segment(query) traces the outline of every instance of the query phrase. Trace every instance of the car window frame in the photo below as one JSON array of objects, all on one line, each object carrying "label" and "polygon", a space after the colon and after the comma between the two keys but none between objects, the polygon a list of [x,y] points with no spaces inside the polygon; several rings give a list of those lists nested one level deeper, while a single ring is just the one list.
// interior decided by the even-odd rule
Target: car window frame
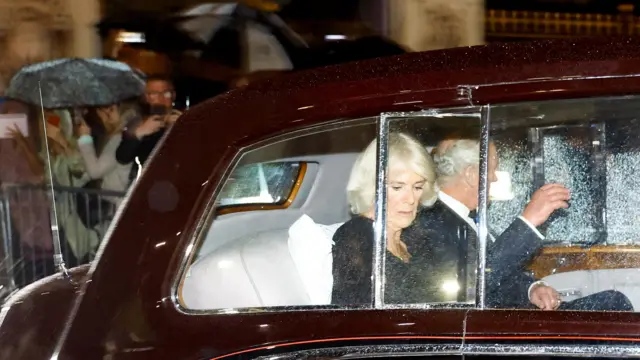
[{"label": "car window frame", "polygon": [[224,173],[222,180],[218,183],[197,226],[196,230],[181,261],[180,269],[173,277],[171,289],[171,298],[175,308],[182,313],[192,315],[216,315],[246,313],[282,312],[299,311],[321,311],[409,309],[444,309],[457,310],[484,309],[484,271],[478,271],[478,278],[475,303],[433,303],[407,304],[384,304],[380,295],[385,290],[380,281],[382,269],[379,265],[384,257],[384,247],[381,242],[381,231],[384,224],[378,221],[374,223],[374,268],[372,294],[373,305],[304,305],[194,310],[184,307],[181,301],[181,288],[198,248],[212,222],[218,214],[215,202],[225,183],[241,161],[244,154],[270,145],[300,137],[347,127],[376,124],[377,138],[383,137],[385,141],[378,141],[376,192],[376,219],[384,219],[377,214],[385,209],[379,208],[380,200],[387,196],[385,187],[380,188],[380,181],[386,182],[386,169],[380,177],[383,160],[386,165],[386,140],[389,129],[389,120],[401,117],[441,117],[450,114],[458,115],[473,110],[477,112],[471,116],[480,118],[481,132],[481,147],[480,162],[481,168],[479,201],[479,237],[482,232],[484,239],[482,247],[478,246],[478,260],[484,270],[486,250],[486,241],[488,234],[486,215],[488,196],[486,175],[489,143],[488,138],[490,126],[490,105],[465,105],[456,107],[434,108],[411,112],[383,112],[376,116],[349,120],[339,119],[323,124],[296,130],[265,139],[249,146],[239,148]]},{"label": "car window frame", "polygon": [[[485,306],[486,281],[485,276],[488,230],[488,217],[487,210],[489,195],[487,188],[488,154],[492,131],[492,108],[503,106],[513,106],[521,102],[506,102],[502,103],[427,109],[413,112],[383,112],[376,116],[354,119],[339,119],[326,123],[275,135],[249,146],[238,148],[223,177],[216,187],[198,224],[197,228],[181,261],[180,270],[174,274],[171,289],[171,298],[175,307],[179,312],[191,315],[215,315],[245,313],[272,313],[298,311],[333,311],[405,309],[437,309],[496,310]],[[381,301],[372,305],[307,305],[195,310],[184,307],[178,299],[178,289],[188,270],[195,245],[201,241],[216,214],[215,200],[227,179],[236,167],[244,154],[262,147],[304,136],[354,126],[377,124],[377,135],[378,139],[389,131],[388,121],[394,117],[413,117],[417,115],[438,117],[448,113],[462,111],[475,108],[479,112],[481,125],[480,152],[480,186],[478,216],[479,220],[478,227],[479,238],[485,239],[478,244],[478,273],[475,304],[465,303],[386,304]],[[376,249],[374,255],[376,276],[380,277],[381,268],[379,264],[383,257],[384,249],[381,245],[380,238],[383,223],[376,222],[373,230],[379,232],[375,239]],[[376,205],[387,193],[378,189],[386,179],[386,170],[381,177],[381,172],[377,169],[376,190]],[[528,103],[543,103],[563,101],[585,101],[584,97],[563,99],[525,101]],[[378,141],[378,166],[384,163],[379,154],[385,154],[386,141]],[[374,301],[385,288],[374,281]],[[598,97],[617,99],[630,97],[613,95]],[[385,214],[383,210],[376,207],[376,214]],[[508,309],[516,312],[520,309]],[[501,119],[495,119],[498,124]]]},{"label": "car window frame", "polygon": [[[377,158],[375,201],[374,242],[373,291],[374,309],[485,309],[485,286],[486,244],[488,237],[487,208],[488,204],[488,184],[487,180],[491,105],[470,105],[464,106],[426,109],[413,112],[381,112],[378,129]],[[478,212],[479,217],[478,228],[476,299],[474,303],[447,302],[431,302],[407,304],[389,304],[384,302],[384,297],[386,237],[386,187],[388,172],[388,136],[390,129],[390,122],[395,119],[414,118],[439,118],[450,117],[479,117],[480,128],[480,174]]]},{"label": "car window frame", "polygon": [[215,218],[219,216],[216,201],[226,182],[241,161],[244,154],[271,145],[301,137],[334,130],[360,126],[373,125],[379,126],[379,115],[360,118],[348,119],[341,118],[318,125],[297,129],[269,137],[250,145],[237,148],[229,164],[223,172],[221,179],[216,185],[206,204],[205,209],[197,222],[196,229],[187,246],[186,251],[182,254],[178,270],[171,276],[170,297],[173,307],[180,313],[186,315],[198,315],[202,316],[260,313],[272,313],[298,311],[318,311],[371,310],[372,306],[364,305],[348,306],[334,305],[304,305],[236,308],[195,310],[185,307],[181,301],[181,287],[201,243],[205,238],[208,230]]},{"label": "car window frame", "polygon": [[[412,112],[383,112],[376,116],[348,120],[338,119],[328,123],[295,130],[268,138],[249,146],[239,148],[224,173],[223,180],[218,183],[198,224],[197,229],[181,261],[180,270],[172,278],[171,297],[175,307],[182,313],[206,315],[265,312],[315,311],[408,309],[468,309],[481,310],[486,309],[485,298],[486,282],[485,277],[488,230],[488,216],[487,211],[489,196],[487,189],[488,154],[492,131],[491,109],[498,106],[513,106],[521,102],[507,102],[501,103],[428,109]],[[215,201],[226,181],[238,164],[244,154],[262,147],[304,136],[353,126],[370,125],[377,122],[378,142],[376,192],[376,202],[375,213],[378,220],[374,224],[375,243],[374,262],[373,305],[307,305],[195,310],[184,307],[180,302],[178,289],[188,270],[194,250],[217,215]],[[386,171],[385,166],[388,160],[386,156],[387,138],[390,120],[401,117],[440,117],[452,113],[457,114],[475,109],[480,118],[481,131],[480,144],[480,173],[478,219],[478,269],[475,303],[432,303],[410,304],[386,304],[383,300],[384,287],[382,280],[384,249],[383,243],[385,207],[379,205],[386,196],[386,190],[382,184],[386,183]],[[571,98],[525,102],[544,103],[562,101],[580,101],[585,99],[579,98]],[[614,96],[601,96],[600,98],[624,98],[628,96]]]}]

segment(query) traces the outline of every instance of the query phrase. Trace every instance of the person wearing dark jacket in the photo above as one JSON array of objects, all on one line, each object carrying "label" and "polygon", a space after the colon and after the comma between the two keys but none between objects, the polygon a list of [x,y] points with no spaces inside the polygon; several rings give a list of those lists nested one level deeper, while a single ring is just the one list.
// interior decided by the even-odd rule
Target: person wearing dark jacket
[{"label": "person wearing dark jacket", "polygon": [[152,152],[163,137],[166,131],[177,119],[182,113],[172,108],[175,97],[175,92],[172,82],[167,78],[159,76],[151,76],[147,79],[145,93],[145,101],[147,106],[146,117],[138,123],[130,124],[125,129],[122,136],[122,140],[116,152],[116,160],[121,164],[127,165],[133,163],[130,176],[130,180],[135,179],[141,170],[140,167],[144,165]]},{"label": "person wearing dark jacket", "polygon": [[[421,272],[422,254],[420,244],[425,241],[407,242],[402,239],[402,231],[413,222],[419,205],[430,205],[435,199],[435,176],[431,158],[421,143],[414,138],[404,133],[389,133],[389,173],[388,182],[387,229],[385,278],[385,302],[390,303],[407,303],[424,302],[425,294],[432,287],[424,281],[429,281],[430,277]],[[332,269],[333,275],[332,304],[347,305],[370,305],[372,300],[372,265],[375,239],[373,230],[376,172],[376,141],[374,140],[360,155],[354,164],[347,187],[347,196],[353,218],[342,225],[333,236],[334,243]]]}]

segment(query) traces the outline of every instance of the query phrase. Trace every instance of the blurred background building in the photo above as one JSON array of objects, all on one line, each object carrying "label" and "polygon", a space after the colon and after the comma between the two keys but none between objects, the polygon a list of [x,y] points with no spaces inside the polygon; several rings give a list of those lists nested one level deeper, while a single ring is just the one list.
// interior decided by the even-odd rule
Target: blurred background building
[{"label": "blurred background building", "polygon": [[638,35],[640,31],[640,17],[633,2],[610,0],[280,0],[241,0],[234,2],[191,0],[0,0],[2,19],[0,27],[0,42],[6,47],[0,56],[0,88],[5,86],[7,78],[24,64],[65,56],[117,58],[147,73],[161,73],[188,79],[184,86],[212,90],[201,96],[209,96],[252,78],[259,78],[287,71],[411,51],[420,51],[481,44],[487,42],[561,37]]}]

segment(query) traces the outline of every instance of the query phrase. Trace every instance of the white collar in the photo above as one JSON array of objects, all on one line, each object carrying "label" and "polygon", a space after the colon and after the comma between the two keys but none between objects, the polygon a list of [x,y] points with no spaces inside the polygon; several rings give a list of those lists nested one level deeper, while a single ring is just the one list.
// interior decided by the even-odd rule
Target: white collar
[{"label": "white collar", "polygon": [[466,206],[456,199],[449,195],[439,190],[438,194],[438,198],[446,205],[458,215],[462,218],[466,220],[467,219],[472,220],[469,218],[470,210]]},{"label": "white collar", "polygon": [[464,221],[475,231],[477,232],[477,225],[474,220],[469,217],[470,211],[466,206],[456,199],[445,193],[439,190],[438,195],[440,201],[441,201],[455,213]]},{"label": "white collar", "polygon": [[[470,211],[466,206],[456,199],[445,193],[439,190],[438,195],[439,200],[441,201],[455,213],[460,217],[466,222],[477,232],[477,225],[474,220],[469,217]],[[488,238],[492,241],[495,241],[495,238],[490,234],[488,234]]]}]

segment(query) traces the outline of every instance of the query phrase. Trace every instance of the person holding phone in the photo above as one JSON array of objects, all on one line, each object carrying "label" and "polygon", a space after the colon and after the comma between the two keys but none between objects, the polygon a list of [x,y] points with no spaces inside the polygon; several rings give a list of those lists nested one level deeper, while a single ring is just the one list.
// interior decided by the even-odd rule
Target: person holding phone
[{"label": "person holding phone", "polygon": [[116,151],[116,160],[121,164],[126,165],[136,163],[132,167],[130,175],[130,180],[136,179],[137,175],[155,147],[163,137],[167,128],[171,126],[177,119],[181,115],[180,111],[173,109],[173,103],[175,99],[175,91],[172,81],[166,77],[153,75],[147,78],[144,100],[146,107],[146,113],[141,121],[126,128],[123,133],[121,142]]}]

